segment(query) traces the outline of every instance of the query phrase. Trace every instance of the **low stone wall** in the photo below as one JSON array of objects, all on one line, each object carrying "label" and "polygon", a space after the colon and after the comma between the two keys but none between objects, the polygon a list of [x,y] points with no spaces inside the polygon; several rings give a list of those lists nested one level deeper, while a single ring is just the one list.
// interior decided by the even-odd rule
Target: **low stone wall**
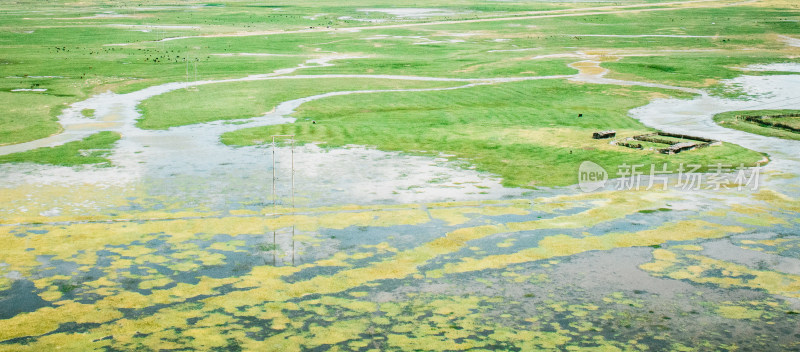
[{"label": "low stone wall", "polygon": [[655,137],[653,137],[657,134],[649,134],[647,135],[641,135],[633,136],[632,138],[636,140],[655,143],[671,145],[676,143],[673,141],[667,140]]},{"label": "low stone wall", "polygon": [[672,133],[664,132],[657,132],[657,135],[661,136],[677,138],[700,141],[708,143],[712,143],[716,141],[715,140],[703,137],[692,136]]},{"label": "low stone wall", "polygon": [[[649,134],[633,136],[634,140],[670,145],[666,148],[656,149],[663,154],[676,154],[687,150],[703,148],[719,142],[709,138],[693,136],[664,132],[658,132]],[[658,136],[677,138],[685,140],[695,141],[698,143],[692,142],[678,142],[656,137]],[[638,145],[641,149],[641,144]]]},{"label": "low stone wall", "polygon": [[617,145],[618,145],[629,148],[636,149],[643,149],[643,148],[642,144],[635,144],[623,142],[618,142]]}]

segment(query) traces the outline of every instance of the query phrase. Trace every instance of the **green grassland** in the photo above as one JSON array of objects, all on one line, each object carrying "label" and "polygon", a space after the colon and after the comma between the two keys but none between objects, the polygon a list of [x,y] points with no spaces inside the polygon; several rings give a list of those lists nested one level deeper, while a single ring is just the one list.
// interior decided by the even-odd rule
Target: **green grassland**
[{"label": "green grassland", "polygon": [[[738,115],[770,115],[785,114],[800,113],[798,110],[748,110],[746,111],[735,111],[722,113],[714,116],[714,121],[724,127],[761,135],[786,139],[800,140],[800,133],[797,133],[778,128],[764,126],[737,118]],[[794,124],[798,124],[798,118],[792,118]]]},{"label": "green grassland", "polygon": [[[721,7],[622,14],[612,14],[370,30],[359,32],[342,31],[228,38],[204,38],[162,42],[149,41],[175,36],[253,31],[294,30],[315,27],[373,26],[439,19],[468,19],[514,15],[522,12],[597,5],[513,1],[486,5],[469,1],[446,1],[436,6],[453,11],[456,15],[421,20],[396,18],[375,11],[368,14],[357,10],[366,7],[390,7],[366,1],[343,4],[336,2],[294,3],[284,2],[266,4],[248,1],[228,1],[215,3],[147,1],[137,5],[117,5],[101,2],[84,2],[79,6],[55,1],[50,12],[30,11],[31,1],[0,5],[5,14],[0,21],[0,87],[0,102],[9,110],[0,117],[0,144],[17,143],[40,138],[59,131],[55,118],[65,105],[106,90],[126,92],[161,83],[185,80],[186,61],[197,62],[200,79],[231,78],[297,65],[304,57],[226,57],[213,54],[242,52],[289,54],[313,54],[315,50],[365,54],[371,58],[347,60],[335,66],[301,70],[297,74],[366,73],[428,75],[456,77],[543,75],[574,73],[563,59],[530,61],[526,59],[536,55],[583,50],[645,50],[649,56],[623,58],[603,64],[613,70],[609,76],[697,86],[738,74],[728,67],[754,63],[783,62],[796,51],[775,40],[775,34],[792,35],[800,31],[792,22],[797,16],[792,11],[778,8]],[[721,35],[717,38],[638,38],[580,37],[587,34],[666,34]],[[695,53],[669,52],[653,57],[652,50],[712,49],[717,51]],[[13,93],[7,90],[27,87],[38,83],[46,92]],[[414,36],[436,41],[458,39],[464,42],[418,45]],[[447,32],[478,31],[476,37],[447,37]],[[345,16],[386,20],[378,23],[338,19]],[[367,38],[377,35],[400,37],[380,44]],[[497,52],[517,48],[536,48],[530,52]],[[414,2],[391,3],[392,7],[413,6]],[[28,78],[55,75],[63,78]],[[126,46],[107,46],[119,43],[133,43]],[[644,2],[626,1],[622,5]]]},{"label": "green grassland", "polygon": [[[122,94],[156,84],[186,80],[186,61],[200,61],[197,79],[207,79],[240,77],[253,73],[255,67],[259,73],[267,73],[279,68],[295,66],[305,60],[300,57],[245,57],[228,60],[222,57],[209,54],[217,48],[189,52],[181,45],[145,48],[124,47],[120,48],[103,48],[101,44],[79,44],[61,45],[59,50],[50,43],[35,43],[13,51],[5,51],[0,58],[0,85],[0,103],[7,109],[0,117],[0,144],[18,143],[45,137],[60,130],[55,118],[67,104],[85,99],[94,94],[111,90]],[[11,92],[15,89],[29,89],[33,87],[48,90],[43,92]],[[64,36],[68,31],[64,30],[57,36]]]},{"label": "green grassland", "polygon": [[222,138],[224,143],[234,145],[258,144],[276,134],[295,134],[299,142],[318,142],[330,147],[352,144],[374,146],[382,150],[402,151],[426,155],[449,155],[451,159],[467,160],[479,169],[499,174],[507,186],[552,186],[574,184],[577,167],[583,160],[591,160],[612,171],[623,163],[632,164],[670,163],[671,169],[688,162],[710,165],[718,163],[753,165],[764,156],[735,145],[727,144],[670,156],[609,145],[609,140],[591,140],[592,131],[614,129],[627,136],[652,131],[627,115],[629,109],[646,103],[652,94],[664,94],[664,90],[648,88],[625,88],[601,85],[575,84],[559,80],[543,80],[500,84],[448,91],[428,92],[371,93],[366,97],[353,95],[328,98],[304,104],[295,115],[301,119],[293,124],[252,128],[226,133]]},{"label": "green grassland", "polygon": [[79,141],[69,142],[59,146],[46,148],[41,148],[29,151],[5,155],[0,156],[0,163],[13,163],[28,162],[64,166],[70,166],[92,164],[99,164],[102,166],[109,166],[111,162],[107,159],[115,142],[119,140],[121,136],[115,132],[109,132],[107,131],[94,134]]},{"label": "green grassland", "polygon": [[289,100],[321,94],[334,91],[352,91],[370,89],[396,89],[449,87],[464,84],[449,82],[389,80],[377,79],[360,79],[323,78],[319,79],[291,79],[222,83],[200,86],[195,90],[179,90],[160,95],[144,101],[140,106],[143,116],[136,126],[146,129],[164,129],[170,127],[219,120],[239,119],[260,116],[274,108],[277,104]]},{"label": "green grassland", "polygon": [[[61,130],[55,118],[66,105],[109,90],[122,94],[165,82],[187,81],[187,66],[192,67],[190,80],[237,78],[296,66],[312,58],[334,53],[360,57],[333,61],[335,65],[310,67],[294,71],[294,75],[341,74],[392,74],[464,78],[566,75],[577,72],[566,65],[583,59],[545,55],[581,53],[595,55],[610,72],[607,77],[695,87],[713,87],[721,80],[743,74],[735,68],[757,63],[787,62],[800,55],[800,49],[783,44],[778,35],[799,35],[797,5],[783,0],[769,0],[776,5],[740,4],[726,0],[705,4],[701,8],[679,9],[653,1],[621,1],[611,4],[510,1],[493,3],[458,0],[438,2],[436,7],[451,13],[427,18],[403,18],[361,8],[426,7],[409,0],[383,4],[370,1],[272,2],[268,4],[253,1],[175,2],[150,0],[135,4],[87,1],[79,4],[58,1],[44,5],[28,1],[0,4],[0,102],[6,110],[0,116],[0,144],[18,143],[48,136]],[[297,125],[235,132],[224,137],[226,143],[246,146],[273,129],[295,130],[308,141],[322,141],[331,146],[357,142],[389,150],[453,154],[506,177],[509,185],[566,184],[568,170],[548,183],[534,166],[546,161],[571,165],[589,157],[612,164],[631,153],[641,160],[658,160],[663,156],[583,145],[548,146],[505,138],[504,129],[523,129],[530,134],[558,128],[570,142],[598,127],[647,131],[625,115],[628,109],[645,104],[651,96],[677,93],[547,82],[527,82],[447,92],[371,94],[369,105],[353,96],[327,99],[304,105],[297,116],[327,121],[311,130],[303,119]],[[199,122],[259,116],[283,100],[338,90],[447,86],[451,84],[365,80],[334,84],[309,81],[201,85],[197,92],[179,91],[156,97],[140,106],[144,115],[138,127],[158,129]],[[593,10],[594,14],[561,11],[558,17],[521,18],[536,11],[650,3],[651,8],[669,11]],[[741,159],[752,162],[757,156],[732,145],[672,157],[668,160],[728,158],[741,151]],[[495,17],[510,17],[501,21],[458,23],[380,28],[384,25],[423,23],[429,21],[487,19]],[[264,34],[236,37],[206,37],[156,42],[167,37],[235,33],[249,31]],[[596,117],[591,122],[550,119],[541,116],[568,116],[577,112]],[[409,135],[394,135],[385,127],[404,117]],[[536,90],[538,106],[524,105],[532,100],[519,87]],[[620,37],[601,35],[684,35],[704,37]],[[450,120],[458,115],[467,120],[462,123],[431,125],[431,121]],[[477,105],[447,104],[447,99],[468,99]],[[279,56],[229,56],[238,53],[275,54]],[[494,120],[496,114],[511,116],[519,108],[519,117]],[[352,113],[346,104],[371,106]],[[11,91],[30,88],[47,89],[42,92]],[[431,107],[414,107],[414,103],[436,103]],[[349,27],[364,27],[357,31],[339,30]],[[539,115],[535,124],[525,118]],[[548,105],[548,98],[564,106]],[[502,139],[499,144],[481,137]],[[274,93],[263,87],[281,87]]]}]

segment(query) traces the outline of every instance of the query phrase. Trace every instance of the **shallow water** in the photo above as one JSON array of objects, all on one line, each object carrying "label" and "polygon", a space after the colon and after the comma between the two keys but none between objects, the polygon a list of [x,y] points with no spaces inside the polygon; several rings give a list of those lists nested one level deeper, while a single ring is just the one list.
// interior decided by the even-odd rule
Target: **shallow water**
[{"label": "shallow water", "polygon": [[[219,143],[219,133],[245,127],[293,121],[285,116],[311,97],[283,103],[275,111],[234,126],[220,121],[150,132],[134,128],[136,103],[147,97],[183,87],[184,83],[161,86],[125,95],[104,94],[74,106],[61,117],[70,132],[87,121],[78,112],[89,106],[124,135],[112,157],[115,167],[102,169],[15,165],[0,166],[4,186],[0,232],[0,349],[167,349],[171,348],[272,350],[345,349],[449,350],[454,349],[543,350],[583,348],[641,350],[696,348],[710,350],[797,350],[800,339],[800,278],[797,267],[800,239],[796,144],[755,136],[743,136],[709,123],[714,112],[794,98],[800,75],[733,79],[761,100],[742,103],[704,96],[691,100],[660,100],[630,112],[634,118],[669,131],[712,136],[771,153],[761,190],[641,191],[606,190],[584,194],[572,186],[528,194],[500,187],[498,179],[441,159],[388,153],[357,146],[328,150],[311,145],[295,149],[295,180],[298,209],[288,209],[291,153],[287,147],[277,148],[278,204],[271,205],[272,151],[269,147],[230,148]],[[583,74],[569,78],[614,85],[600,75]]]},{"label": "shallow water", "polygon": [[[766,165],[766,170],[776,170],[789,173],[796,173],[800,171],[800,141],[788,140],[762,136],[723,127],[713,122],[713,115],[727,111],[772,109],[789,109],[800,106],[800,75],[774,75],[772,76],[742,76],[725,82],[742,89],[754,98],[746,100],[734,100],[711,96],[706,94],[691,100],[661,99],[631,111],[630,115],[647,125],[664,131],[692,135],[698,135],[722,141],[738,144],[746,148],[769,154],[772,161]],[[776,65],[761,65],[754,67],[760,70],[783,71],[800,71],[800,64],[778,64]]]}]

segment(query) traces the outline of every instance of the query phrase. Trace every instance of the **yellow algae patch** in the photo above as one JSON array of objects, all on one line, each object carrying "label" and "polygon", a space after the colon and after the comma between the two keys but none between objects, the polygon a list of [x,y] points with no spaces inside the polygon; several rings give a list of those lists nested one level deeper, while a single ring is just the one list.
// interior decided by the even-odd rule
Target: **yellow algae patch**
[{"label": "yellow algae patch", "polygon": [[63,275],[53,275],[53,276],[37,279],[32,281],[38,289],[43,289],[47,287],[52,285],[55,281],[66,281],[71,279],[71,276]]},{"label": "yellow algae patch", "polygon": [[270,351],[293,352],[298,352],[302,351],[301,344],[303,337],[297,335],[287,334],[277,334],[279,335],[274,335],[267,338],[263,341],[247,340],[240,346],[246,351]]},{"label": "yellow algae patch", "polygon": [[[0,255],[0,262],[9,264],[3,271],[19,271],[24,276],[29,276],[33,270],[41,265],[37,258],[43,255],[53,256],[55,260],[61,260],[92,267],[97,261],[96,251],[108,250],[128,259],[116,259],[112,269],[125,269],[133,264],[164,263],[172,259],[186,259],[171,268],[182,271],[197,269],[198,265],[195,260],[204,265],[217,265],[223,263],[224,255],[182,248],[186,241],[213,237],[217,234],[263,234],[274,228],[296,226],[314,231],[320,228],[343,228],[351,226],[389,226],[424,223],[430,220],[426,212],[418,208],[402,208],[398,210],[368,211],[352,214],[333,213],[316,216],[301,216],[293,215],[274,218],[250,217],[183,219],[163,221],[103,223],[76,223],[65,225],[42,225],[41,229],[47,232],[43,235],[20,237],[9,235],[0,237],[0,245],[5,249]],[[136,241],[145,242],[153,239],[160,239],[174,245],[172,249],[180,251],[169,258],[152,254],[156,250],[140,245],[126,246]],[[227,249],[231,247],[214,244],[211,249]],[[0,231],[7,233],[12,229],[3,227]],[[229,246],[236,246],[238,242],[231,242]],[[28,251],[29,247],[37,250]]]},{"label": "yellow algae patch", "polygon": [[187,326],[187,319],[196,318],[203,316],[208,313],[198,310],[188,310],[172,308],[168,308],[159,311],[158,315],[146,316],[135,320],[129,319],[121,319],[116,321],[109,325],[101,327],[98,330],[113,336],[115,340],[121,343],[127,343],[131,342],[136,334],[141,333],[147,334],[148,333],[158,332],[171,327],[183,327]]},{"label": "yellow algae patch", "polygon": [[162,278],[155,279],[143,281],[138,284],[139,288],[143,290],[149,290],[153,288],[166,286],[167,285],[175,281],[172,281],[174,280],[164,277]]},{"label": "yellow algae patch", "polygon": [[546,349],[557,349],[569,342],[571,338],[559,332],[526,331],[512,332],[509,331],[506,338],[507,340],[521,343],[520,349],[524,351],[530,351]]},{"label": "yellow algae patch", "polygon": [[738,204],[733,204],[730,206],[730,210],[741,214],[752,215],[762,215],[768,212],[767,208],[763,206],[746,205]]},{"label": "yellow algae patch", "polygon": [[139,265],[148,264],[162,264],[170,261],[170,258],[165,256],[159,255],[145,255],[134,258],[131,263]]},{"label": "yellow algae patch", "polygon": [[477,341],[469,341],[458,343],[445,336],[439,336],[427,333],[423,335],[418,335],[419,331],[415,331],[409,335],[403,334],[387,334],[387,343],[392,346],[405,350],[422,351],[420,350],[435,351],[463,350],[470,349],[485,345],[485,343],[481,343]]},{"label": "yellow algae patch", "polygon": [[[149,295],[127,292],[104,298],[93,306],[85,307],[67,302],[49,310],[46,319],[29,318],[23,332],[18,321],[0,320],[0,326],[16,327],[18,336],[38,335],[49,332],[77,314],[90,317],[100,323],[120,318],[119,308],[141,308],[178,302],[198,296],[218,294],[219,286],[230,284],[246,289],[202,300],[191,314],[173,316],[174,310],[162,309],[150,317],[134,320],[123,319],[109,325],[119,329],[111,334],[111,328],[105,326],[94,329],[90,333],[93,338],[105,337],[98,331],[106,331],[121,343],[127,337],[129,343],[142,343],[135,333],[156,333],[168,327],[186,328],[186,315],[205,316],[219,307],[236,315],[258,314],[259,318],[270,319],[273,329],[296,329],[295,321],[286,317],[286,300],[311,294],[342,292],[377,280],[408,277],[419,272],[419,267],[434,258],[454,252],[466,247],[469,241],[510,231],[506,225],[486,225],[455,230],[442,237],[412,249],[400,251],[386,243],[365,247],[381,253],[394,252],[394,257],[359,268],[351,269],[348,261],[373,255],[373,251],[360,253],[336,255],[326,261],[294,267],[257,267],[241,278],[221,279],[201,278],[198,285],[180,284],[173,289],[155,290]],[[211,254],[186,241],[211,238],[215,234],[260,234],[276,226],[290,225],[302,215],[287,215],[272,219],[258,218],[225,218],[180,220],[146,223],[106,224],[74,224],[62,226],[48,226],[50,233],[32,238],[34,245],[26,244],[24,239],[11,239],[13,250],[24,254],[26,247],[47,248],[58,258],[73,258],[76,250],[91,252],[108,249],[134,259],[118,259],[110,270],[117,275],[126,275],[116,271],[138,263],[184,260],[193,264],[183,269],[195,268],[198,264],[215,265],[223,262],[224,256]],[[363,211],[353,217],[335,217],[342,214],[304,215],[310,228],[352,226],[392,226],[396,224],[415,224],[430,221],[426,211],[414,207],[395,210]],[[288,333],[272,341],[287,348],[302,347],[309,341],[344,341],[355,332],[354,327],[369,328],[356,323],[338,323],[327,328],[317,324],[318,329],[300,340]],[[644,204],[658,203],[660,198],[649,199],[634,194],[628,204],[620,200],[611,201],[624,211],[604,214],[585,212],[560,219],[549,227],[572,222],[581,226],[606,219],[615,219]],[[366,313],[375,312],[375,304],[357,300],[320,298],[321,309],[332,311],[343,310]],[[301,270],[326,264],[344,267],[342,271],[329,276],[318,276],[306,281],[287,282],[283,278]],[[620,246],[639,241],[638,237],[626,240],[626,234],[617,234],[619,238],[596,239],[590,236],[582,239],[588,241],[578,248],[585,250],[598,246]],[[152,239],[159,239],[167,242],[178,253],[163,256],[153,255],[153,250],[141,245],[119,248],[113,246],[144,242]],[[463,307],[443,304],[434,307],[437,317],[429,321],[446,323],[446,317],[473,313]],[[194,336],[209,330],[197,329],[185,334],[196,338],[190,343],[205,349],[222,343],[217,339],[202,340]],[[140,288],[156,288],[169,284],[169,280],[157,274],[140,284]],[[196,324],[194,328],[223,325],[229,319],[224,314]],[[86,283],[87,287],[108,289],[120,285],[104,278]],[[545,246],[557,252],[569,252],[569,248],[560,247],[564,239],[550,243],[543,241]],[[235,247],[245,241],[230,241],[211,249],[222,250]],[[0,332],[0,337],[13,338],[14,330]],[[463,338],[462,332],[452,331],[448,338]],[[500,207],[487,207],[498,214],[508,214]],[[79,243],[60,248],[57,243],[74,241]],[[686,232],[686,228],[676,228],[677,236]],[[40,265],[33,256],[28,263]],[[82,310],[97,310],[94,316]],[[266,309],[265,301],[276,302]],[[528,212],[523,207],[511,211]],[[338,337],[321,336],[324,332]],[[45,287],[53,285],[51,277],[48,283]],[[607,202],[596,198],[597,203]]]},{"label": "yellow algae patch", "polygon": [[0,320],[0,324],[3,328],[0,331],[0,341],[27,336],[35,336],[45,334],[58,328],[67,316],[74,320],[70,320],[78,324],[89,323],[101,323],[120,318],[123,315],[117,311],[104,309],[91,305],[72,302],[67,302],[55,308],[49,307],[42,308],[33,312],[20,314],[8,319]]},{"label": "yellow algae patch", "polygon": [[430,209],[428,210],[432,218],[442,220],[447,222],[448,226],[453,226],[462,224],[470,220],[470,217],[466,216],[466,214],[472,214],[489,216],[512,215],[526,215],[531,212],[525,208],[529,207],[529,203],[522,206],[517,205],[513,206],[494,206],[472,207]]},{"label": "yellow algae patch", "polygon": [[794,212],[800,212],[800,200],[798,200],[776,191],[768,189],[762,189],[754,195],[754,198],[758,200],[763,201],[778,208]]},{"label": "yellow algae patch", "polygon": [[798,241],[800,239],[794,238],[778,238],[780,239],[767,240],[749,241],[747,240],[741,242],[745,245],[745,241],[746,241],[750,242],[746,244],[761,244],[769,246],[777,246],[782,245],[788,242]]},{"label": "yellow algae patch", "polygon": [[592,304],[587,304],[583,305],[571,305],[566,308],[571,312],[573,317],[583,317],[587,316],[590,312],[598,310],[600,307]]},{"label": "yellow algae patch", "polygon": [[199,282],[195,285],[184,283],[178,283],[175,287],[164,290],[154,290],[151,295],[146,296],[150,298],[151,304],[179,302],[196,296],[213,294],[217,293],[216,289],[221,286],[239,281],[236,277],[218,279],[206,277],[201,277]]},{"label": "yellow algae patch", "polygon": [[345,320],[347,321],[337,323],[327,327],[322,327],[314,325],[310,326],[308,330],[308,335],[302,344],[312,346],[331,345],[356,338],[368,328],[368,322],[359,320]]},{"label": "yellow algae patch", "polygon": [[262,212],[245,209],[240,209],[242,210],[231,210],[230,209],[229,214],[236,216],[240,216],[257,215],[262,214],[260,213]]},{"label": "yellow algae patch", "polygon": [[225,336],[219,333],[216,329],[202,328],[190,328],[182,331],[182,335],[187,336],[192,338],[191,345],[196,348],[205,349],[210,349],[216,347],[221,347],[227,345],[227,340]]},{"label": "yellow algae patch", "polygon": [[636,210],[646,209],[650,203],[657,204],[662,198],[665,200],[669,198],[664,192],[649,191],[645,192],[636,190],[629,190],[627,191],[617,191],[599,192],[570,195],[561,195],[550,197],[535,198],[532,202],[531,210],[551,213],[557,210],[564,210],[587,205],[586,202],[592,202],[594,206],[600,206],[616,199],[619,202],[627,199],[631,201],[640,200],[645,200],[648,202],[641,204],[641,208]]},{"label": "yellow algae patch", "polygon": [[568,215],[547,219],[524,222],[512,223],[507,224],[510,230],[515,231],[525,231],[549,228],[571,228],[590,227],[600,223],[624,217],[624,216],[636,213],[640,210],[662,205],[668,197],[665,193],[657,192],[626,191],[624,192],[604,192],[606,196],[611,196],[612,198],[601,201],[590,209],[574,215]]},{"label": "yellow algae patch", "polygon": [[652,272],[662,272],[666,270],[677,262],[677,255],[673,252],[663,249],[657,249],[653,251],[653,256],[655,261],[647,263],[642,264],[638,267],[641,269]]},{"label": "yellow algae patch", "polygon": [[[234,302],[245,302],[262,296],[265,300],[277,301],[300,297],[312,293],[330,293],[343,291],[376,280],[405,277],[418,272],[417,267],[438,256],[460,250],[469,241],[508,231],[509,227],[498,225],[486,225],[455,230],[442,237],[416,248],[398,253],[395,257],[385,261],[372,264],[366,267],[350,269],[325,277],[315,277],[310,280],[288,284],[270,274],[266,278],[257,276],[262,272],[254,270],[251,276],[240,283],[241,287],[257,287],[249,291],[240,291],[229,294]],[[519,230],[524,230],[571,223],[578,224],[597,223],[619,217],[653,205],[656,201],[642,200],[641,198],[650,198],[661,199],[658,197],[642,196],[637,202],[620,197],[616,201],[618,210],[597,214],[592,209],[572,216],[560,217],[555,221],[543,220],[548,224],[543,226],[538,221],[508,224]],[[645,232],[634,238],[618,235],[617,241],[606,242],[619,246],[646,245],[652,243],[660,243],[666,240],[655,242],[651,233]],[[541,257],[557,256],[560,248],[570,243],[556,242],[549,244],[545,241],[545,248],[556,249],[550,254]],[[589,236],[583,250],[595,247],[603,248],[603,241]],[[681,234],[686,235],[686,229],[673,228],[676,232],[674,240],[682,239]],[[227,302],[221,302],[213,297],[211,301],[229,309],[236,308]],[[531,259],[519,260],[528,254],[520,252],[512,255],[516,257],[517,262],[523,262]],[[572,251],[561,248],[561,255],[567,255]],[[699,222],[694,225],[712,226],[713,224]],[[493,266],[482,264],[481,269]],[[431,272],[428,276],[435,277],[436,272]],[[266,286],[264,280],[273,283]],[[625,241],[635,242],[628,245]],[[489,257],[490,263],[494,257]],[[329,264],[342,264],[334,262]]]},{"label": "yellow algae patch", "polygon": [[131,257],[135,258],[149,254],[155,252],[155,250],[144,246],[138,245],[132,245],[125,248],[112,248],[108,251],[115,252],[124,257]]},{"label": "yellow algae patch", "polygon": [[[169,236],[162,236],[167,240],[173,243],[178,243],[195,236],[196,232],[191,232],[193,226],[189,226],[193,222],[183,221],[136,224],[132,223],[124,224],[120,223],[110,224],[75,224],[67,226],[49,226],[43,227],[49,232],[44,235],[27,238],[3,238],[0,242],[7,250],[0,254],[0,261],[8,262],[12,267],[27,276],[31,269],[40,265],[36,259],[40,255],[52,255],[57,260],[62,260],[76,263],[80,265],[95,265],[97,258],[95,253],[100,250],[111,250],[133,258],[140,255],[145,255],[153,251],[142,246],[133,246],[127,249],[110,247],[127,245],[135,241],[145,241],[156,238],[155,234],[174,229]],[[123,260],[114,265],[130,265],[130,260]],[[28,251],[27,248],[35,248],[37,251]],[[157,261],[156,257],[151,258]]]},{"label": "yellow algae patch", "polygon": [[713,284],[725,288],[736,287],[756,289],[762,289],[772,294],[795,298],[800,298],[800,276],[773,271],[758,270],[732,263],[703,256],[690,254],[683,256],[679,256],[675,253],[659,250],[671,254],[657,257],[654,262],[644,264],[639,267],[658,276],[664,276],[681,280],[688,280],[699,283]]},{"label": "yellow algae patch", "polygon": [[329,296],[325,296],[319,299],[319,303],[323,305],[330,306],[337,306],[345,308],[354,311],[364,313],[374,312],[379,307],[376,303],[367,301],[355,300],[340,298]]},{"label": "yellow algae patch", "polygon": [[31,351],[33,352],[62,350],[67,351],[82,351],[89,350],[90,340],[92,350],[101,350],[105,347],[110,346],[112,342],[111,340],[100,340],[107,335],[94,332],[85,332],[83,333],[61,333],[42,336],[37,338],[35,342],[27,345],[20,344],[6,345],[0,345],[0,351],[12,351],[16,352],[23,351]]},{"label": "yellow algae patch", "polygon": [[722,305],[717,308],[717,312],[719,315],[729,319],[741,319],[756,320],[760,318],[763,313],[760,311],[741,306],[729,305]]},{"label": "yellow algae patch", "polygon": [[149,298],[151,296],[147,296],[131,291],[122,291],[113,296],[109,296],[100,301],[95,303],[95,307],[105,310],[111,311],[122,308],[139,309],[147,307],[153,304]]},{"label": "yellow algae patch", "polygon": [[381,262],[373,263],[365,267],[345,270],[329,276],[317,276],[305,281],[290,283],[281,280],[279,272],[284,272],[291,269],[277,270],[268,269],[260,270],[253,270],[251,277],[240,283],[241,287],[257,287],[251,290],[233,292],[225,296],[230,301],[217,298],[210,298],[206,302],[231,311],[237,308],[230,302],[252,302],[256,300],[283,301],[304,296],[313,293],[324,294],[344,291],[377,280],[403,278],[418,272],[419,266],[440,255],[454,252],[464,247],[468,241],[504,231],[504,226],[486,225],[477,227],[460,229],[450,232],[444,237],[439,238],[416,248],[400,252],[393,257]]},{"label": "yellow algae patch", "polygon": [[800,248],[800,237],[792,237],[790,238],[780,238],[768,240],[760,240],[756,241],[750,240],[743,240],[740,242],[742,248],[746,249],[759,251],[778,254],[794,248]]},{"label": "yellow algae patch", "polygon": [[[74,323],[102,323],[120,318],[122,314],[117,309],[124,308],[143,308],[158,303],[167,303],[199,295],[215,293],[213,289],[236,279],[220,279],[202,278],[198,285],[179,284],[178,287],[169,290],[155,291],[153,295],[146,296],[134,292],[126,291],[116,295],[104,298],[93,305],[82,304],[74,302],[59,302],[60,305],[54,308],[46,307],[30,313],[20,314],[12,318],[0,321],[4,328],[0,332],[0,341],[20,337],[41,335],[56,329],[62,323],[67,322],[64,317],[70,317]],[[169,317],[159,314],[159,323],[152,322],[148,323],[148,317],[135,324],[163,326],[161,319]],[[196,314],[205,314],[200,311]]]},{"label": "yellow algae patch", "polygon": [[470,218],[464,215],[463,209],[454,208],[443,208],[441,209],[430,209],[429,211],[431,218],[446,221],[448,226],[453,226],[461,224],[468,222]]},{"label": "yellow algae patch", "polygon": [[[254,317],[258,319],[267,320],[271,321],[270,329],[275,330],[284,330],[294,323],[294,322],[282,312],[285,310],[297,310],[297,306],[292,303],[281,303],[269,302],[269,303],[253,306],[244,311],[235,310],[234,315],[239,316],[247,316]],[[252,304],[260,304],[259,302],[255,302]]]},{"label": "yellow algae patch", "polygon": [[353,226],[379,226],[384,227],[400,225],[414,225],[428,222],[430,219],[425,211],[418,209],[401,209],[397,210],[378,210],[355,212],[328,213],[315,216],[303,215],[286,215],[266,220],[267,226],[270,231],[296,226],[297,229],[303,231],[316,231],[321,228],[336,229],[342,229]]},{"label": "yellow algae patch", "polygon": [[56,301],[60,299],[63,295],[63,293],[59,291],[57,287],[53,287],[39,294],[40,298],[41,298],[46,301]]},{"label": "yellow algae patch", "polygon": [[321,326],[313,323],[306,331],[301,334],[293,332],[285,332],[267,337],[263,342],[253,341],[246,341],[244,346],[248,349],[257,350],[296,351],[300,351],[302,346],[312,347],[337,344],[348,340],[358,338],[363,332],[369,328],[368,321],[360,320],[340,320],[329,326]]},{"label": "yellow algae patch", "polygon": [[348,259],[352,259],[353,257],[352,255],[342,252],[336,252],[329,258],[320,260],[314,263],[316,267],[330,266],[333,267],[340,266],[344,267],[345,266],[351,266],[351,264],[347,262]]},{"label": "yellow algae patch", "polygon": [[761,214],[756,217],[736,217],[735,220],[741,223],[756,226],[768,227],[770,226],[782,224],[787,224],[787,220],[780,218],[767,214]]},{"label": "yellow algae patch", "polygon": [[700,277],[701,274],[691,273],[687,278],[693,281],[704,283],[713,283],[725,287],[737,286],[758,289],[763,289],[769,293],[776,294],[788,297],[800,298],[800,276],[772,271],[754,270],[744,266],[705,257],[697,256],[687,256],[691,259],[700,260],[700,266],[707,270],[720,269],[725,276],[720,278],[707,276]]},{"label": "yellow algae patch", "polygon": [[444,265],[443,271],[447,273],[455,273],[488,269],[497,269],[513,264],[571,255],[593,250],[606,250],[624,247],[657,245],[669,241],[682,241],[703,238],[718,238],[732,232],[743,232],[744,228],[733,226],[725,226],[698,220],[692,220],[663,225],[657,228],[633,233],[614,233],[606,235],[576,238],[564,235],[549,236],[541,240],[537,247],[524,250],[511,254],[496,255],[488,256],[480,259],[464,258],[461,262]]}]

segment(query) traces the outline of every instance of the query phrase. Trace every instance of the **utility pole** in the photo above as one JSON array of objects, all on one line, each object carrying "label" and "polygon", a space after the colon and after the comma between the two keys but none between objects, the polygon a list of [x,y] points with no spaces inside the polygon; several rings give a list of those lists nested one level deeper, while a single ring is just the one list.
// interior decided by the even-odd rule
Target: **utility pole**
[{"label": "utility pole", "polygon": [[[278,176],[277,172],[276,155],[277,139],[282,138],[290,138],[291,162],[291,172],[290,176],[291,184],[290,193],[291,207],[291,211],[293,214],[295,207],[295,185],[294,174],[295,176],[294,159],[295,135],[272,135],[272,192],[273,216],[278,217],[277,206],[277,182]],[[291,242],[292,240],[292,265],[295,265],[295,243],[294,239],[295,235],[295,225],[293,222],[292,227]],[[276,262],[276,257],[277,245],[276,241],[277,235],[277,229],[273,229],[273,266]]]}]

